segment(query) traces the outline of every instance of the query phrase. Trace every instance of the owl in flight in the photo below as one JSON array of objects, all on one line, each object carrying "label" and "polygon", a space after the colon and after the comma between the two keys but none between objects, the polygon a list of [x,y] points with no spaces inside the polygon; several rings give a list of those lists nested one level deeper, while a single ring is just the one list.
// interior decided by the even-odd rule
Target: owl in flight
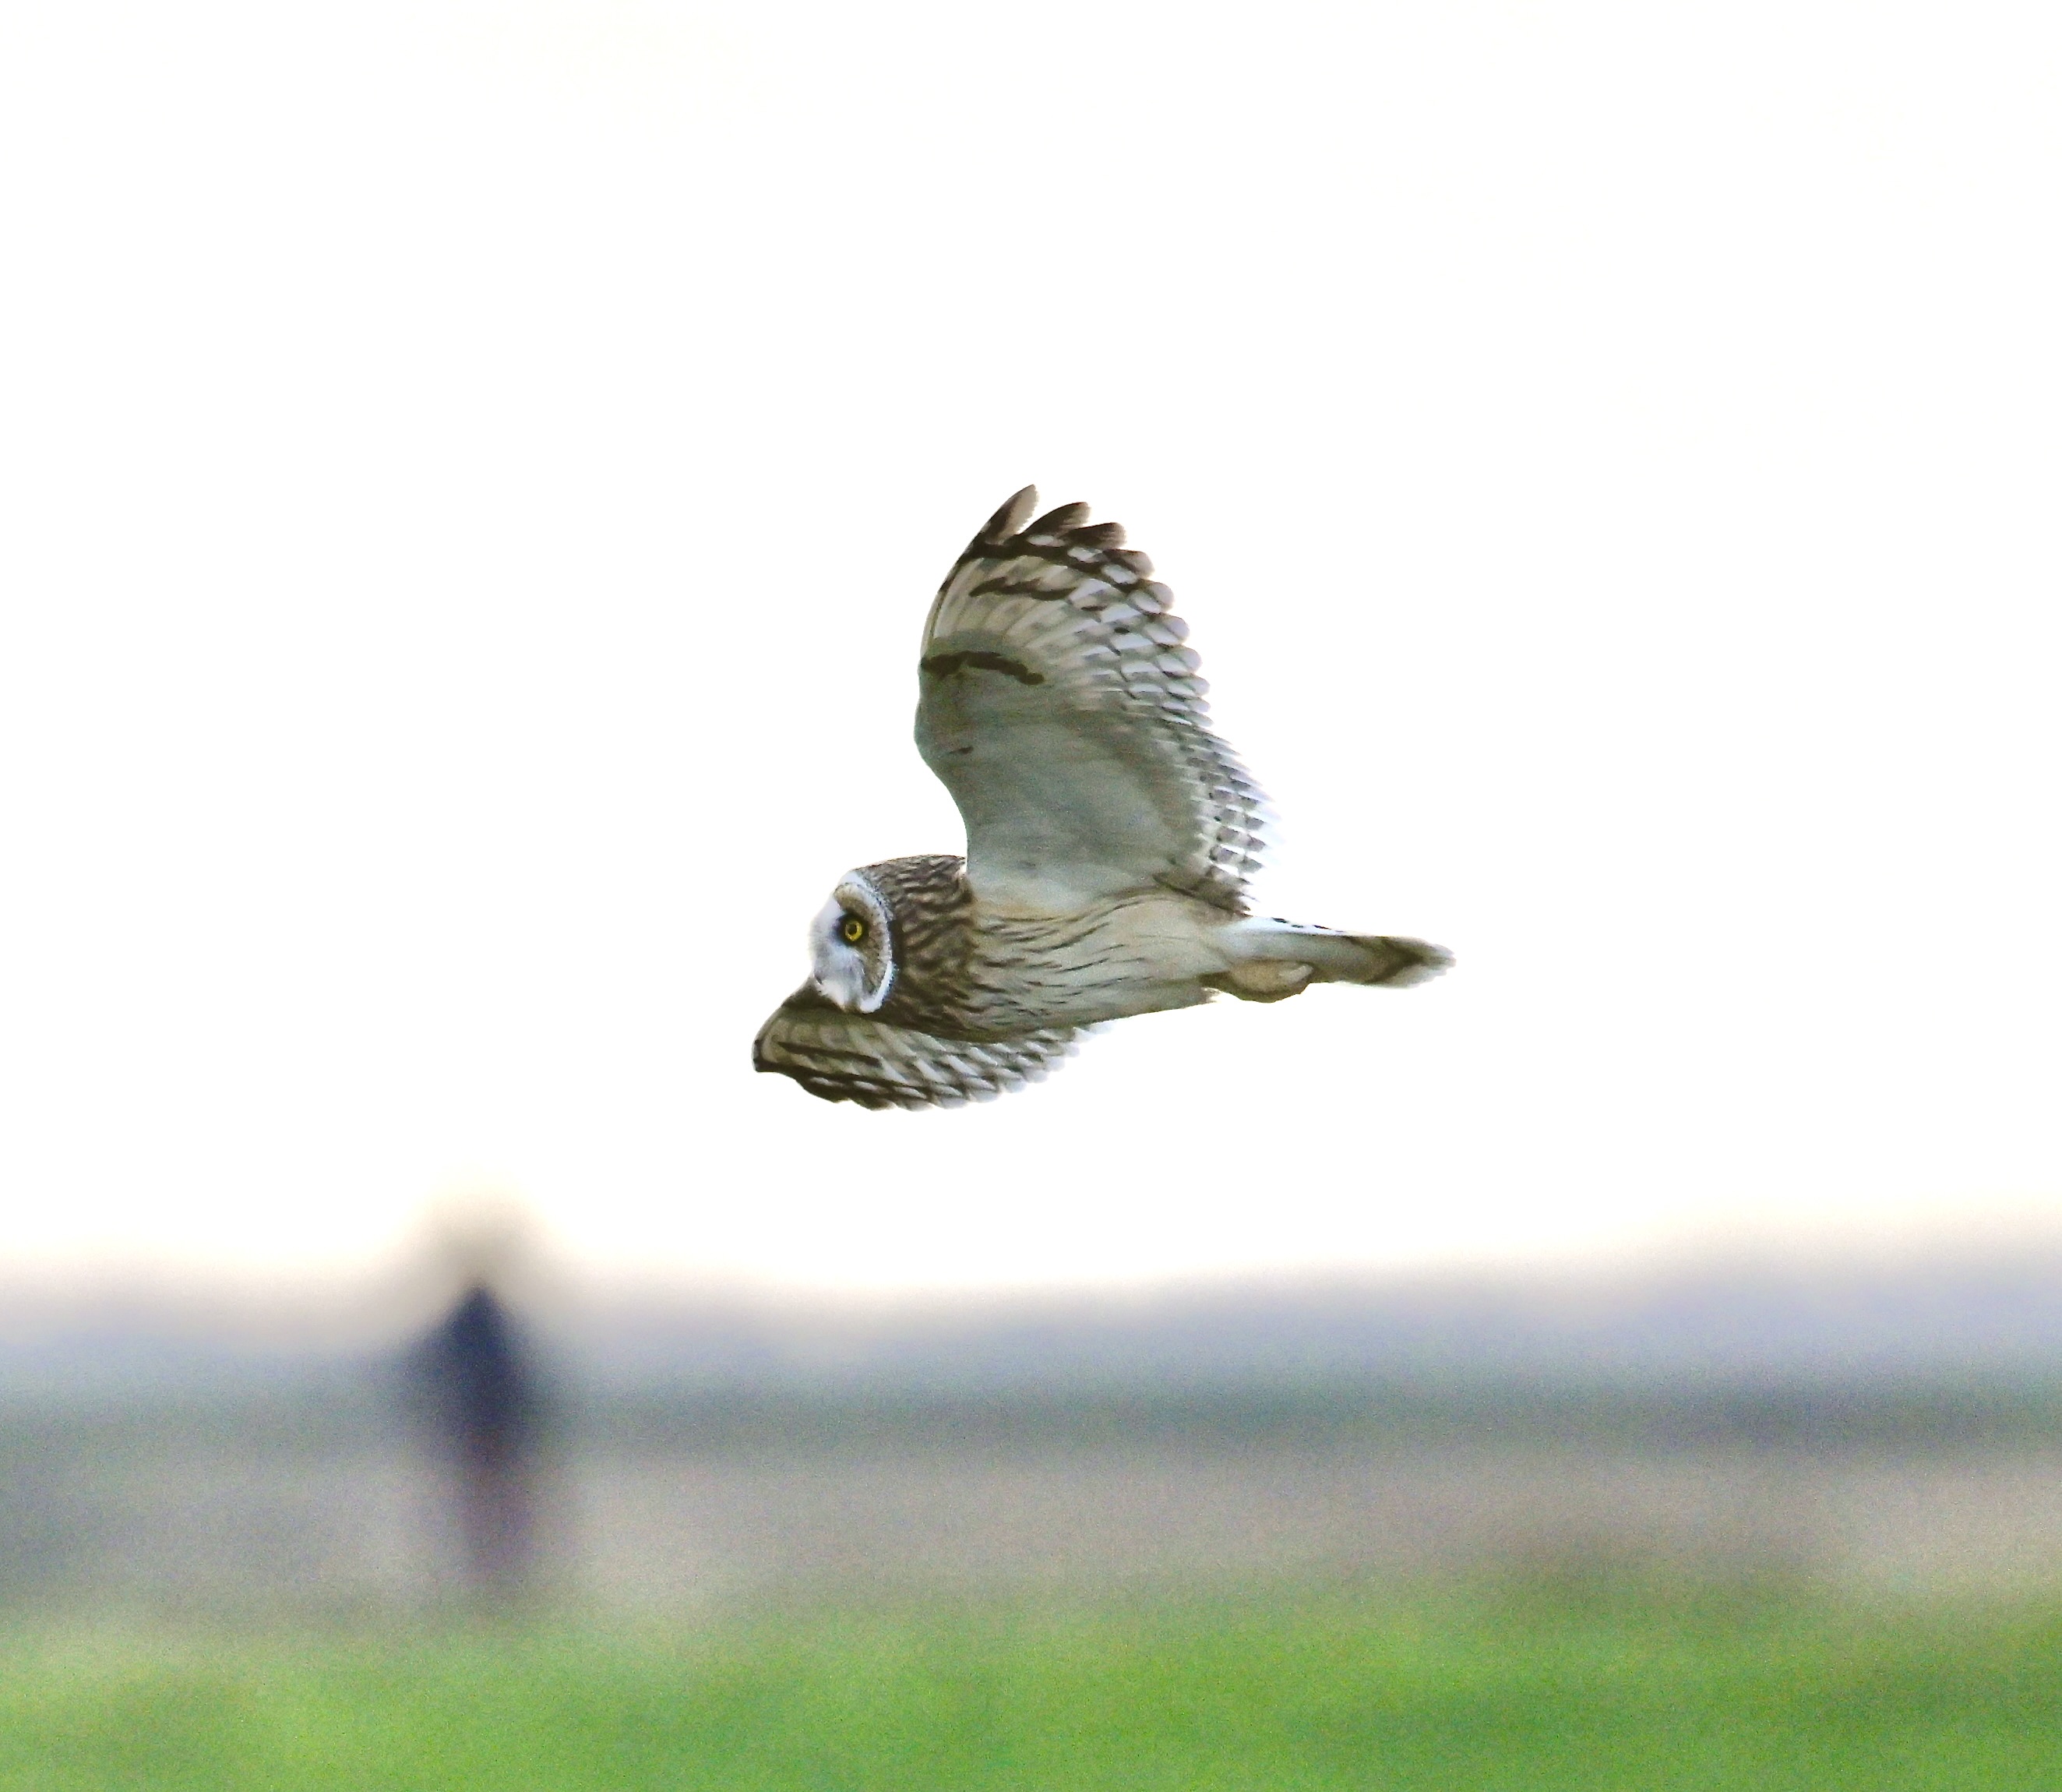
[{"label": "owl in flight", "polygon": [[916,740],[923,759],[949,790],[966,825],[967,854],[899,858],[848,871],[811,925],[812,975],[765,1023],[754,1043],[755,1068],[790,1075],[815,1095],[873,1107],[948,1106],[987,1099],[1041,1078],[1097,1023],[1205,1002],[1218,990],[1250,1001],[1277,1002],[1318,981],[1404,986],[1434,976],[1451,961],[1442,949],[1414,938],[1360,935],[1250,914],[1243,886],[1258,863],[1266,803],[1253,779],[1208,726],[1198,657],[1145,555],[1125,547],[1119,524],[1088,523],[1086,504],[1066,504],[1031,521],[1037,494],[1026,487],[998,510],[953,567],[932,605],[921,641]]}]

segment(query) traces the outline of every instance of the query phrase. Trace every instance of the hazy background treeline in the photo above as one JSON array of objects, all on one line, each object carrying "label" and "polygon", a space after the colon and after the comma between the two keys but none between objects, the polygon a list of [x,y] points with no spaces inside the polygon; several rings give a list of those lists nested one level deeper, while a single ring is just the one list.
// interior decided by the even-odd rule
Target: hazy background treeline
[{"label": "hazy background treeline", "polygon": [[696,1609],[776,1593],[1182,1585],[1609,1569],[1802,1579],[1920,1592],[2032,1588],[2062,1580],[2062,1252],[2023,1246],[1862,1261],[1702,1263],[1642,1272],[1230,1282],[1121,1295],[812,1300],[716,1287],[662,1292],[577,1288],[536,1272],[436,1275],[263,1302],[166,1287],[92,1296],[18,1292],[0,1334],[0,1590],[17,1605],[413,1610],[486,1594],[601,1608]]}]

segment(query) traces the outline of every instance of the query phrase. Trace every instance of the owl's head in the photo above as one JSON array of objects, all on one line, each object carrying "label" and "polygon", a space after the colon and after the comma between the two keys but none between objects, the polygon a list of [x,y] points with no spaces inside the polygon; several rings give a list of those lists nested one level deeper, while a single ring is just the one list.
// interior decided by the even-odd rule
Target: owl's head
[{"label": "owl's head", "polygon": [[896,975],[893,918],[887,898],[864,869],[847,872],[812,923],[810,936],[813,985],[835,1006],[850,1013],[872,1014],[889,998]]}]

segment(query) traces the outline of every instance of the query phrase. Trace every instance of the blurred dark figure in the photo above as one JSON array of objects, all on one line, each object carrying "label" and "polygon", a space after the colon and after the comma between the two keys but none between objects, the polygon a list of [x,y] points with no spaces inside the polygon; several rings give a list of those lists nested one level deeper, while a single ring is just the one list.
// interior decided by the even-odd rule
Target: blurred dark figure
[{"label": "blurred dark figure", "polygon": [[459,1532],[473,1589],[495,1598],[520,1593],[528,1585],[537,1561],[537,1485],[545,1416],[544,1392],[535,1360],[507,1305],[485,1281],[475,1281],[417,1348],[413,1364],[420,1400],[436,1446],[452,1470]]}]

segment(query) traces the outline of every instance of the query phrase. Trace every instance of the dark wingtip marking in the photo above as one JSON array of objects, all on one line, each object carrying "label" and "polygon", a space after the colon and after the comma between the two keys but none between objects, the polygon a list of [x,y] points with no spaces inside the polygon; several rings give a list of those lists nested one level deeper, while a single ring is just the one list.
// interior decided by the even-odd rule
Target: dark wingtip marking
[{"label": "dark wingtip marking", "polygon": [[1073,531],[1086,523],[1090,513],[1090,506],[1085,502],[1073,501],[1057,507],[1033,521],[1025,532],[1040,535],[1058,535]]},{"label": "dark wingtip marking", "polygon": [[1021,532],[1038,503],[1036,485],[1028,485],[1014,494],[993,516],[976,538],[977,543],[1000,544]]},{"label": "dark wingtip marking", "polygon": [[954,674],[966,667],[1001,673],[1028,686],[1045,683],[1044,675],[1033,672],[1020,661],[997,653],[977,650],[956,652],[933,655],[920,661],[920,671],[941,679]]}]

